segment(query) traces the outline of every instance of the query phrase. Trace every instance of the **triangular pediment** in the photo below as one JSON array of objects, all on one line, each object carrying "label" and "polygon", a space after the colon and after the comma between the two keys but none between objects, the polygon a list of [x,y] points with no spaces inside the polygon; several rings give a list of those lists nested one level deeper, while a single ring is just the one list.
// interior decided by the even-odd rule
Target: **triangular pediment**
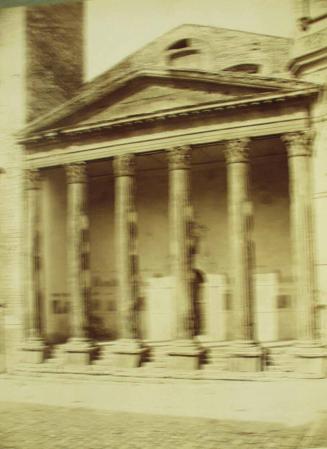
[{"label": "triangular pediment", "polygon": [[157,69],[153,70],[148,68],[125,74],[124,78],[117,78],[107,85],[95,82],[85,86],[81,93],[58,109],[30,124],[26,129],[25,135],[48,130],[93,125],[99,123],[134,120],[156,114],[164,114],[177,112],[207,105],[250,100],[271,94],[278,94],[299,90],[306,83],[301,83],[281,80],[248,75],[241,75],[227,72],[213,73],[190,70]]},{"label": "triangular pediment", "polygon": [[221,102],[250,97],[265,92],[272,91],[267,88],[261,88],[253,86],[241,86],[225,84],[217,82],[209,82],[201,79],[197,80],[186,78],[182,79],[171,77],[164,78],[153,76],[144,76],[127,82],[123,87],[119,87],[99,101],[82,110],[61,122],[62,126],[81,125],[119,119],[126,119],[153,113],[169,111],[174,109],[211,103]]}]

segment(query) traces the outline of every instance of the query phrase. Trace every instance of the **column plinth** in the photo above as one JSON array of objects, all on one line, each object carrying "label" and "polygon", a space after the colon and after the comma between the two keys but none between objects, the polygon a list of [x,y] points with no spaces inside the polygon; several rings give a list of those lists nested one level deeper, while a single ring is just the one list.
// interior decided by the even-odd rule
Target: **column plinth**
[{"label": "column plinth", "polygon": [[42,321],[42,302],[41,271],[42,267],[40,242],[41,238],[40,222],[41,210],[41,178],[39,170],[25,170],[25,177],[26,202],[27,220],[26,249],[25,270],[26,268],[25,278],[26,308],[27,312],[25,322],[26,331],[25,336],[25,340],[22,348],[23,352],[23,361],[27,363],[42,363],[46,355],[46,347],[43,336]]},{"label": "column plinth", "polygon": [[169,186],[170,192],[169,196],[170,218],[170,244],[171,272],[174,284],[173,290],[176,318],[176,326],[174,336],[174,340],[169,351],[168,363],[170,368],[185,369],[195,369],[199,368],[200,358],[202,351],[194,340],[194,313],[192,299],[192,265],[191,242],[191,217],[190,184],[189,175],[190,167],[191,149],[187,146],[182,146],[168,151],[169,165]]},{"label": "column plinth", "polygon": [[70,300],[70,330],[71,336],[65,346],[65,363],[75,365],[86,365],[90,363],[95,348],[88,336],[87,331],[88,327],[87,306],[88,298],[86,280],[86,270],[89,269],[88,262],[85,257],[85,247],[87,243],[88,223],[86,208],[86,193],[87,177],[85,163],[66,165],[68,205],[67,222],[67,246],[68,252],[67,256],[68,266],[68,285]]},{"label": "column plinth", "polygon": [[253,290],[253,262],[254,252],[251,234],[253,225],[252,208],[249,195],[249,156],[248,139],[237,139],[228,142],[225,151],[228,175],[228,207],[230,242],[230,283],[232,302],[233,325],[234,329],[230,355],[230,370],[237,371],[260,371],[262,367],[262,351],[255,340]]},{"label": "column plinth", "polygon": [[117,293],[119,317],[119,338],[115,344],[113,350],[112,359],[112,365],[122,368],[132,368],[140,366],[142,361],[143,355],[147,350],[142,345],[138,337],[137,313],[136,309],[138,297],[138,274],[136,244],[136,217],[134,201],[134,186],[135,156],[131,154],[125,154],[114,158],[115,192],[115,228],[116,250],[117,279],[118,283]]},{"label": "column plinth", "polygon": [[317,337],[316,330],[316,314],[314,256],[312,200],[311,171],[312,135],[310,131],[287,133],[282,138],[287,148],[289,166],[291,235],[292,247],[292,262],[295,296],[297,343],[294,349],[295,363],[297,372],[304,375],[323,376],[327,375],[326,353]]}]

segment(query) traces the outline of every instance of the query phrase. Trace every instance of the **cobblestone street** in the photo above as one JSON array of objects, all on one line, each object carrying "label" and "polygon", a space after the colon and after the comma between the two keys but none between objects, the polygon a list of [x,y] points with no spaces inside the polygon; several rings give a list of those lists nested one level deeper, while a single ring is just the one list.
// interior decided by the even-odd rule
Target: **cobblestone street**
[{"label": "cobblestone street", "polygon": [[43,406],[8,403],[0,403],[0,449],[102,449],[106,448],[115,449],[193,448],[204,449],[236,448],[247,449],[274,448],[282,449],[323,447],[326,441],[327,429],[325,418],[313,425],[304,425],[293,427],[285,427],[280,425],[254,422],[219,421],[210,419],[182,418],[126,413],[116,413],[105,411],[93,411],[86,409],[63,407]]}]

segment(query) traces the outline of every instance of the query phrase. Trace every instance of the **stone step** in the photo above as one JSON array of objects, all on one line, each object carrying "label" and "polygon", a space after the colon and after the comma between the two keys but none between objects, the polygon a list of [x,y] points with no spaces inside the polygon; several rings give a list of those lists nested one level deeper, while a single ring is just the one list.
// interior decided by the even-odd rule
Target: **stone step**
[{"label": "stone step", "polygon": [[154,369],[161,368],[165,368],[167,365],[166,360],[161,360],[163,361],[155,361],[145,362],[142,366],[146,368],[152,369],[153,367]]}]

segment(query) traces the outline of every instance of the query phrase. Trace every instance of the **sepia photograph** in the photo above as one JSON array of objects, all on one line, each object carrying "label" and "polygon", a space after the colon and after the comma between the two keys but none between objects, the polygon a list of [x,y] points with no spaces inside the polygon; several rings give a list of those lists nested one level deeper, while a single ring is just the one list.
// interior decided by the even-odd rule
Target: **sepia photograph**
[{"label": "sepia photograph", "polygon": [[327,449],[327,0],[0,0],[0,449]]}]

